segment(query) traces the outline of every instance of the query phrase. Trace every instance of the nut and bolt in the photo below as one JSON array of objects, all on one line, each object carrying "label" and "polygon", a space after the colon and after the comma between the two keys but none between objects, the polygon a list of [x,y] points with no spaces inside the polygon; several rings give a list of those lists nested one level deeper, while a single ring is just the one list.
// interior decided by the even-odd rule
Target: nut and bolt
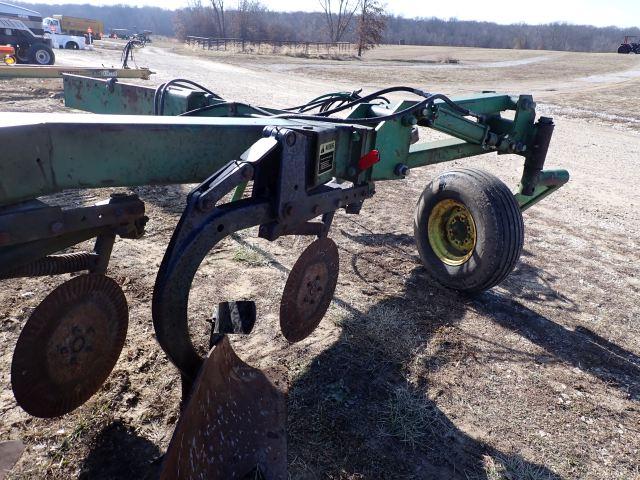
[{"label": "nut and bolt", "polygon": [[253,168],[248,165],[245,165],[242,169],[241,171],[241,175],[243,179],[248,180],[253,176]]},{"label": "nut and bolt", "polygon": [[293,132],[288,132],[285,139],[287,144],[287,145],[291,147],[291,146],[295,145],[297,138],[295,133]]},{"label": "nut and bolt", "polygon": [[509,147],[512,152],[517,153],[521,153],[525,152],[527,147],[524,143],[520,142],[512,142]]},{"label": "nut and bolt", "polygon": [[400,163],[395,166],[394,171],[395,175],[399,176],[404,177],[409,173],[409,167],[405,164]]}]

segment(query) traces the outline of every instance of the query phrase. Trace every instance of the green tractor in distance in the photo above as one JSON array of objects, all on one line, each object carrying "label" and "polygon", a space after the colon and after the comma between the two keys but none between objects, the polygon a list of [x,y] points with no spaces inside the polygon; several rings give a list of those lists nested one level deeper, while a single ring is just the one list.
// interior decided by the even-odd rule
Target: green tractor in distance
[{"label": "green tractor in distance", "polygon": [[623,42],[619,47],[617,52],[620,54],[629,54],[631,53],[640,54],[640,43],[630,41],[632,40],[640,38],[639,36],[625,36]]}]

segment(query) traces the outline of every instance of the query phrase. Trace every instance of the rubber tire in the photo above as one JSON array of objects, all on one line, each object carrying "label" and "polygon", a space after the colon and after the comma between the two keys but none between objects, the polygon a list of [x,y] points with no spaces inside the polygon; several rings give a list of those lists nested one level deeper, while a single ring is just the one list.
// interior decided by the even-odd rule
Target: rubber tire
[{"label": "rubber tire", "polygon": [[[433,279],[445,287],[469,294],[483,292],[501,283],[514,269],[521,255],[524,242],[524,225],[521,211],[513,194],[503,182],[494,176],[479,169],[461,168],[446,172],[432,180],[425,189],[417,204],[414,221],[414,235],[422,262]],[[472,257],[465,263],[459,266],[446,265],[434,252],[428,238],[428,220],[431,212],[435,205],[444,199],[452,199],[463,203],[469,210],[475,222],[477,234],[476,246]]]},{"label": "rubber tire", "polygon": [[620,45],[617,52],[620,54],[630,54],[632,50],[631,46],[627,44],[624,44]]},{"label": "rubber tire", "polygon": [[[31,63],[41,65],[54,65],[55,61],[55,55],[52,49],[48,46],[44,44],[34,44],[29,50],[28,55]],[[37,60],[37,53],[42,50],[46,51],[49,55],[49,60],[45,63],[39,63]]]},{"label": "rubber tire", "polygon": [[19,64],[26,64],[30,63],[29,52],[30,54],[30,47],[26,47],[22,46],[22,47],[18,45],[19,46],[15,46],[16,50],[16,57]]},{"label": "rubber tire", "polygon": [[79,50],[79,46],[76,42],[70,41],[65,45],[65,49],[75,50]]}]

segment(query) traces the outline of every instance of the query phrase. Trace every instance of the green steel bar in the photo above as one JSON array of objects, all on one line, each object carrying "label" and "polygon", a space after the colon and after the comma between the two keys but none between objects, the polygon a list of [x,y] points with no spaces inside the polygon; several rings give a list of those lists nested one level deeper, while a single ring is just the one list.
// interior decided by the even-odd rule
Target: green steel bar
[{"label": "green steel bar", "polygon": [[458,159],[490,153],[486,149],[479,145],[471,144],[459,139],[451,138],[420,144],[412,145],[410,149],[407,164],[408,168],[414,168],[446,162]]},{"label": "green steel bar", "polygon": [[[397,164],[405,163],[408,155],[411,138],[411,131],[412,125],[404,123],[401,119],[397,119],[380,123],[376,128],[376,142],[375,149],[380,153],[380,162],[373,167],[372,180],[384,180],[402,178],[394,172]],[[390,109],[386,109],[382,112],[375,112],[376,115],[394,113],[405,109],[415,104],[415,102],[403,102]]]},{"label": "green steel bar", "polygon": [[515,194],[516,199],[518,202],[522,211],[525,211],[556,191],[568,182],[570,178],[569,172],[565,170],[549,170],[541,172],[539,182],[532,196],[526,196],[519,192]]},{"label": "green steel bar", "polygon": [[84,75],[92,77],[107,78],[126,78],[131,79],[136,78],[148,80],[153,72],[146,68],[127,69],[121,68],[102,68],[88,67],[56,66],[15,65],[11,66],[0,66],[0,78],[59,78],[67,74],[71,74]]},{"label": "green steel bar", "polygon": [[0,144],[4,145],[0,163],[0,206],[72,188],[97,188],[104,187],[192,183],[201,181],[233,159],[238,159],[245,150],[261,137],[264,126],[301,126],[298,122],[281,119],[237,119],[194,117],[172,117],[13,113],[0,116]]},{"label": "green steel bar", "polygon": [[435,118],[432,123],[431,128],[466,141],[477,144],[483,144],[489,131],[489,127],[469,120],[456,114],[452,113],[445,109],[439,109]]},{"label": "green steel bar", "polygon": [[[154,115],[154,100],[155,88],[74,75],[65,75],[63,80],[65,97],[65,105],[70,108],[101,114],[147,115]],[[171,88],[165,102],[165,115],[174,116],[210,104],[214,98],[202,92],[187,89]]]},{"label": "green steel bar", "polygon": [[[455,103],[476,113],[486,115],[497,113],[507,110],[515,110],[517,102],[517,98],[502,94],[498,94],[494,92],[486,92],[488,93],[477,94],[470,96],[460,96],[451,98]],[[444,102],[440,100],[435,102],[435,106],[445,106]]]}]

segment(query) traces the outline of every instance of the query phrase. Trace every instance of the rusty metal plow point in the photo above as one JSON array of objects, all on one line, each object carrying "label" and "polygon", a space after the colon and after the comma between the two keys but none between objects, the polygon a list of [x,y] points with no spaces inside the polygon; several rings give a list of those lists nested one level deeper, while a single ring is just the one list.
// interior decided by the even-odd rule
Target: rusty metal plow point
[{"label": "rusty metal plow point", "polygon": [[287,476],[286,433],[286,407],[284,393],[273,384],[263,372],[244,363],[236,354],[225,335],[211,350],[204,362],[172,438],[165,458],[160,476],[160,480],[215,480],[248,479],[285,480]]}]

